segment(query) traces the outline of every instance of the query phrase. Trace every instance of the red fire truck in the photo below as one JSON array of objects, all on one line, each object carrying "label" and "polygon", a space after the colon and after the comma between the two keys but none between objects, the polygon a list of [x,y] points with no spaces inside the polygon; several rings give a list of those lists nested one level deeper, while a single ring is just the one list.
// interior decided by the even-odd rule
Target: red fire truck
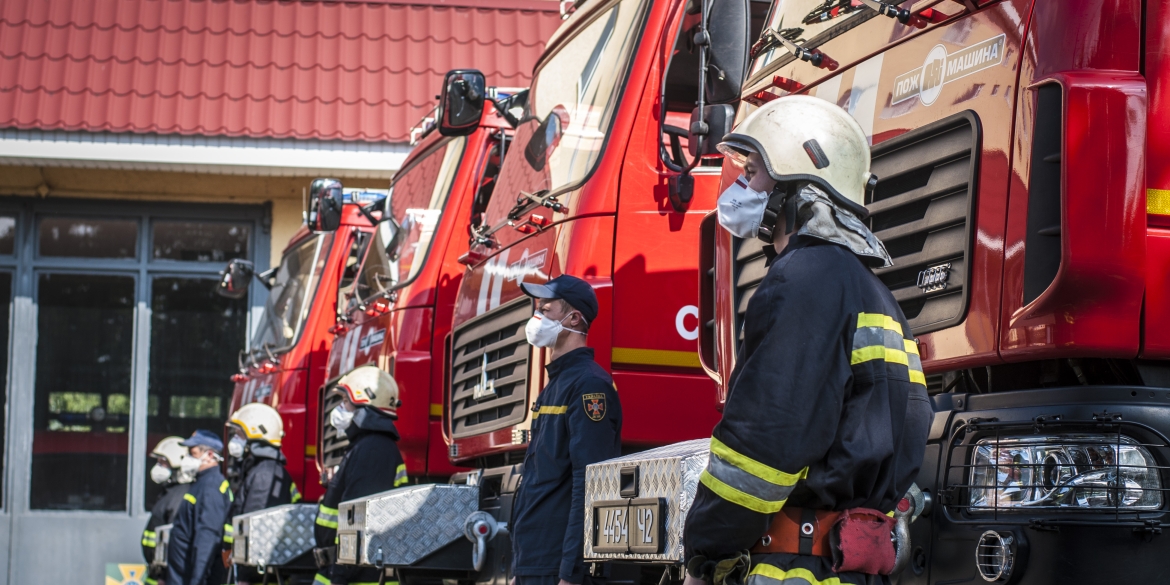
[{"label": "red fire truck", "polygon": [[[1078,1],[986,0],[893,2],[788,0],[775,3],[749,69],[737,118],[788,92],[826,99],[848,110],[872,138],[876,187],[868,204],[870,226],[894,257],[894,266],[875,271],[893,292],[914,330],[936,414],[918,484],[926,494],[924,516],[912,524],[901,583],[1083,583],[1156,581],[1162,579],[1170,456],[1170,337],[1167,268],[1170,263],[1170,146],[1159,139],[1170,115],[1163,108],[1170,16],[1164,3],[1129,0]],[[730,237],[710,215],[703,223],[699,355],[725,398],[748,299],[767,271],[760,242]],[[729,185],[738,171],[726,168],[721,183]]]},{"label": "red fire truck", "polygon": [[[285,436],[282,442],[288,470],[308,501],[314,501],[323,494],[315,461],[318,425],[316,391],[325,380],[325,367],[333,337],[329,330],[334,325],[337,313],[337,290],[350,285],[357,273],[358,264],[373,228],[371,217],[361,211],[361,207],[375,204],[384,194],[345,194],[339,216],[340,228],[330,233],[317,233],[303,226],[286,246],[280,265],[270,271],[255,275],[269,290],[265,311],[247,351],[241,353],[239,372],[231,377],[235,385],[229,413],[250,402],[263,402],[276,408],[283,418]],[[234,260],[226,270],[219,291],[224,294],[238,296],[245,295],[254,276],[249,263]]]},{"label": "red fire truck", "polygon": [[[431,126],[419,127],[425,133],[396,176],[388,204],[391,211],[378,226],[356,278],[340,295],[343,299],[322,393],[318,464],[323,471],[338,465],[349,442],[328,423],[328,414],[341,398],[324,392],[340,377],[360,367],[378,367],[394,375],[403,401],[396,424],[401,436],[399,444],[410,476],[416,480],[444,479],[459,470],[449,460],[441,429],[444,379],[443,341],[449,333],[455,297],[465,267],[458,260],[466,250],[469,229],[477,226],[490,197],[513,131],[507,120],[493,109],[484,110],[472,132],[465,136],[443,136]],[[489,89],[505,109],[522,103],[523,93],[504,94]]]}]

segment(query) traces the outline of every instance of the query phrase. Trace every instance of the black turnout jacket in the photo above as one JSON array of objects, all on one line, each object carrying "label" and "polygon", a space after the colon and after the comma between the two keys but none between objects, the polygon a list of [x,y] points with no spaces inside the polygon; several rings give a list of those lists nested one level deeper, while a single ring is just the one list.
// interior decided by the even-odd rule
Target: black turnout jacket
[{"label": "black turnout jacket", "polygon": [[262,442],[251,442],[241,463],[240,486],[236,497],[231,509],[233,517],[281,505],[298,502],[302,498],[291,476],[285,467],[286,459],[278,447]]},{"label": "black turnout jacket", "polygon": [[619,399],[611,376],[595,362],[593,348],[579,348],[559,357],[546,366],[550,380],[533,405],[532,438],[526,452],[520,488],[516,496],[512,518],[513,574],[521,576],[556,576],[572,583],[581,583],[584,578],[583,548],[584,494],[586,465],[620,456],[622,413]]},{"label": "black turnout jacket", "polygon": [[[772,516],[785,506],[837,511],[860,507],[890,512],[907,491],[919,471],[932,414],[916,344],[905,317],[889,291],[857,256],[844,247],[806,236],[796,236],[772,262],[745,314],[743,341],[722,418],[712,433],[710,458],[685,525],[685,557],[725,558],[753,546],[766,531]],[[783,581],[785,571],[810,570],[817,579],[827,576],[827,558],[768,555],[763,563],[754,559],[752,573]],[[865,577],[841,575],[843,582],[860,582]]]},{"label": "black turnout jacket", "polygon": [[217,466],[199,472],[180,505],[173,521],[167,555],[167,569],[166,584],[171,585],[220,585],[226,582],[227,573],[221,558],[221,550],[225,527],[230,521],[229,512],[233,497],[228,483]]},{"label": "black turnout jacket", "polygon": [[[404,485],[407,481],[406,467],[397,443],[400,436],[391,417],[372,407],[361,407],[355,414],[352,422],[345,432],[350,443],[347,451],[327,487],[327,491],[319,503],[315,529],[317,547],[325,547],[335,544],[338,524],[338,506],[341,502],[380,493]],[[321,576],[333,583],[376,583],[378,579],[377,569],[352,566],[334,565],[321,571]]]},{"label": "black turnout jacket", "polygon": [[[157,543],[156,527],[171,523],[183,501],[183,496],[188,493],[190,484],[178,483],[171,481],[164,486],[151,510],[151,515],[144,530],[141,542],[144,558],[149,566],[154,560]],[[153,572],[147,578],[151,585],[162,575],[161,571]]]}]

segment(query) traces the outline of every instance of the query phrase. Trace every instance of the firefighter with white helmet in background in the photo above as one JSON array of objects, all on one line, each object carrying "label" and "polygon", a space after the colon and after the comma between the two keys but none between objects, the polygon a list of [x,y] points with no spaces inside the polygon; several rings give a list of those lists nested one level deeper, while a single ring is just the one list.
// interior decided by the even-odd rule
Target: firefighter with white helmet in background
[{"label": "firefighter with white helmet in background", "polygon": [[865,195],[877,182],[870,172],[870,143],[858,123],[837,105],[805,95],[776,98],[749,115],[718,147],[743,173],[718,199],[718,223],[739,238],[759,238],[767,242],[768,271],[748,305],[740,348],[723,416],[712,433],[710,457],[685,524],[684,539],[688,584],[815,585],[822,583],[885,583],[894,566],[893,513],[919,471],[932,414],[915,340],[898,303],[870,268],[892,265],[889,254],[866,225]]},{"label": "firefighter with white helmet in background", "polygon": [[315,533],[317,548],[313,550],[318,569],[315,580],[318,585],[359,583],[370,584],[379,582],[379,569],[336,565],[336,532],[338,524],[338,506],[341,502],[390,490],[407,483],[407,471],[397,444],[399,434],[394,424],[400,404],[398,386],[391,375],[373,365],[360,367],[341,377],[331,391],[342,395],[342,403],[326,415],[337,431],[349,440],[348,449],[328,484],[326,492],[319,504]]},{"label": "firefighter with white helmet in background", "polygon": [[[231,510],[231,518],[260,510],[286,504],[300,502],[301,496],[291,476],[285,466],[287,461],[280,448],[284,433],[282,417],[273,407],[261,403],[251,403],[241,407],[232,415],[227,423],[229,438],[227,449],[230,459],[239,466],[239,484]],[[237,568],[237,581],[241,583],[259,582],[262,576],[254,569]],[[225,529],[224,546],[226,559],[230,558],[230,550],[234,540],[234,527],[229,524]]]},{"label": "firefighter with white helmet in background", "polygon": [[[151,516],[143,532],[141,543],[145,560],[149,566],[154,561],[157,544],[156,527],[170,524],[191,484],[195,474],[181,470],[181,462],[187,453],[187,449],[181,446],[182,438],[173,436],[162,439],[151,452],[151,457],[157,461],[150,471],[150,478],[163,489],[151,510]],[[156,585],[163,576],[161,570],[152,568],[144,582],[148,585]]]}]

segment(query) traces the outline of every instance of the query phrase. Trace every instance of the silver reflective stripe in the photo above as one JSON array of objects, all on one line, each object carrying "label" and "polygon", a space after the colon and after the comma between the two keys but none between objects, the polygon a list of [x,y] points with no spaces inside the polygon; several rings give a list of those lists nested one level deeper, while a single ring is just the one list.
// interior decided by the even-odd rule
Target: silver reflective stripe
[{"label": "silver reflective stripe", "polygon": [[795,568],[784,570],[772,565],[764,564],[756,564],[752,569],[744,585],[841,585],[840,579],[831,574],[822,579],[818,579],[810,570],[802,568]]},{"label": "silver reflective stripe", "polygon": [[855,332],[852,349],[856,350],[871,346],[879,345],[900,351],[904,350],[903,336],[897,332],[892,330],[878,327],[860,327]]},{"label": "silver reflective stripe", "polygon": [[736,489],[766,502],[777,503],[785,501],[796,485],[782,486],[769,482],[731,464],[712,452],[708,461],[707,471],[716,478],[726,484]]}]

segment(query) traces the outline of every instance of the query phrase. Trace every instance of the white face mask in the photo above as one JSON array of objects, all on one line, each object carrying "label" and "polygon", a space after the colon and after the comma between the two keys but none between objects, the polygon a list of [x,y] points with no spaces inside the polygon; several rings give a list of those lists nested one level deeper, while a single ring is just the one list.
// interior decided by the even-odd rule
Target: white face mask
[{"label": "white face mask", "polygon": [[165,484],[172,478],[172,471],[169,467],[165,467],[158,463],[152,467],[150,474],[151,480],[158,484]]},{"label": "white face mask", "polygon": [[188,455],[183,458],[180,463],[180,469],[182,473],[194,476],[200,469],[203,463],[202,458],[198,458]]},{"label": "white face mask", "polygon": [[243,457],[245,452],[246,442],[242,437],[234,436],[229,440],[228,447],[228,452],[230,456],[238,459]]},{"label": "white face mask", "polygon": [[355,413],[348,411],[343,405],[339,405],[330,413],[330,424],[339,432],[344,432],[350,425]]},{"label": "white face mask", "polygon": [[750,189],[748,180],[741,174],[718,198],[717,203],[718,223],[735,236],[742,238],[753,238],[757,235],[769,197],[767,193]]},{"label": "white face mask", "polygon": [[542,312],[536,311],[533,316],[526,325],[525,331],[527,340],[532,346],[544,348],[554,346],[560,333],[563,330],[584,335],[584,333],[577,331],[565,328],[561,321],[557,321],[544,316]]}]

